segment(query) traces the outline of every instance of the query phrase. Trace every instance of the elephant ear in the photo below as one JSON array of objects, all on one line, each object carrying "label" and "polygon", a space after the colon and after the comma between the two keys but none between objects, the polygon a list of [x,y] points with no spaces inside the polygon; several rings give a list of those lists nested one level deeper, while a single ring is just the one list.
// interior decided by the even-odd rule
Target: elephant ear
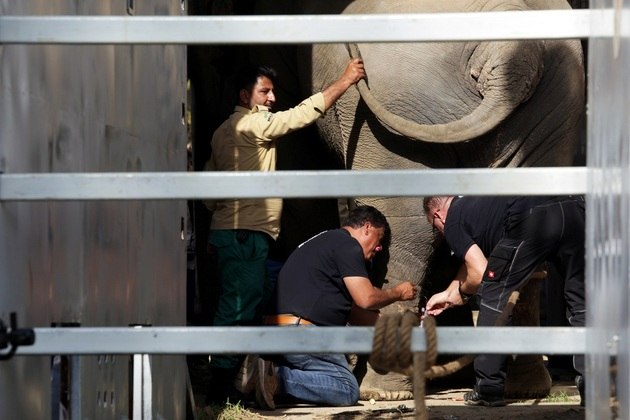
[{"label": "elephant ear", "polygon": [[[388,111],[383,104],[374,97],[365,80],[358,81],[357,88],[363,100],[379,121],[390,130],[413,140],[435,143],[455,143],[468,141],[488,133],[509,117],[520,104],[528,100],[534,92],[542,76],[545,46],[543,41],[481,42],[470,60],[470,74],[482,99],[473,111],[457,120],[440,124],[419,124]],[[351,57],[360,58],[360,50],[356,44],[348,44],[347,48]]]}]

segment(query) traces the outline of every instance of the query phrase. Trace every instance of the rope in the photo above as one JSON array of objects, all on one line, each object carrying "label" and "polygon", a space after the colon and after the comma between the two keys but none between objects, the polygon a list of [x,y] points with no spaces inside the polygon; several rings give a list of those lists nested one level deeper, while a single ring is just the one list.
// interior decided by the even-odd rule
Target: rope
[{"label": "rope", "polygon": [[[376,373],[383,374],[392,371],[412,377],[413,385],[414,402],[416,409],[416,418],[420,420],[428,420],[428,414],[425,401],[426,385],[426,379],[433,379],[449,375],[470,364],[474,359],[476,355],[465,355],[451,362],[442,365],[434,366],[437,359],[437,335],[435,318],[431,316],[424,317],[423,323],[426,339],[426,351],[411,353],[412,330],[420,324],[417,313],[409,311],[402,313],[380,316],[375,325],[372,352],[368,361]],[[507,303],[500,316],[495,323],[495,326],[504,326],[518,300],[521,292],[516,290],[511,293]],[[531,278],[536,278],[541,275],[537,273]],[[542,272],[542,277],[546,276],[546,272]]]},{"label": "rope", "polygon": [[420,324],[417,314],[410,311],[402,313],[383,316],[379,318],[375,326],[372,351],[369,361],[374,370],[378,373],[382,374],[392,371],[413,377],[413,385],[414,401],[416,409],[416,418],[424,420],[428,418],[425,400],[425,372],[429,372],[437,358],[437,337],[435,319],[431,317],[426,317],[423,322],[423,326],[426,337],[426,351],[411,353],[412,330]]}]

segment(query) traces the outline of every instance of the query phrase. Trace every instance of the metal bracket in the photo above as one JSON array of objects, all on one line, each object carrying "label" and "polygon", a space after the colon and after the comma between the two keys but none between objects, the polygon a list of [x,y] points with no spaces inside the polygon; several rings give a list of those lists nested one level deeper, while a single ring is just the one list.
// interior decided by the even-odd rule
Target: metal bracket
[{"label": "metal bracket", "polygon": [[24,346],[33,345],[35,341],[35,334],[33,329],[17,329],[17,316],[15,312],[10,313],[10,327],[8,328],[1,318],[0,321],[0,350],[9,349],[5,353],[0,352],[0,361],[12,358],[16,351],[18,346]]}]

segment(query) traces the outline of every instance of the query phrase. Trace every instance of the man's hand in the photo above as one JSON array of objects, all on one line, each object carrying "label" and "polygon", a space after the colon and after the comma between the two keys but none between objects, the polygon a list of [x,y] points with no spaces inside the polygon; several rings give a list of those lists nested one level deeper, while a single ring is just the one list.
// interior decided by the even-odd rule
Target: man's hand
[{"label": "man's hand", "polygon": [[348,64],[341,78],[346,80],[349,84],[356,84],[360,80],[365,78],[366,74],[363,61],[358,58],[351,60]]},{"label": "man's hand", "polygon": [[461,298],[457,289],[453,290],[450,286],[449,288],[439,293],[435,294],[431,297],[427,303],[426,308],[426,315],[436,316],[440,314],[445,310],[455,306],[463,305],[464,303]]},{"label": "man's hand", "polygon": [[400,294],[400,301],[406,301],[415,299],[417,292],[417,287],[409,281],[404,281],[406,282],[401,283],[395,287]]},{"label": "man's hand", "polygon": [[323,90],[325,109],[329,109],[337,100],[342,95],[354,84],[366,76],[363,61],[359,58],[350,60],[343,74],[338,79],[325,89]]}]

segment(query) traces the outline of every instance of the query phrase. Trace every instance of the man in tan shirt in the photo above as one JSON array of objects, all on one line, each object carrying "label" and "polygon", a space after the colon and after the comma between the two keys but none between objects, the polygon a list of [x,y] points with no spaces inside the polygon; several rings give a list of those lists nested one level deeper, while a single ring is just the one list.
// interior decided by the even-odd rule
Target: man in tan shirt
[{"label": "man in tan shirt", "polygon": [[[275,102],[274,85],[275,71],[267,67],[254,67],[240,74],[237,86],[239,87],[238,103],[233,113],[215,132],[212,139],[212,156],[205,166],[208,171],[274,171],[276,164],[276,142],[283,136],[313,123],[324,114],[347,89],[365,76],[362,60],[356,59],[350,61],[340,78],[322,91],[311,96],[289,110],[274,113],[270,112]],[[255,325],[259,323],[260,311],[270,289],[266,263],[271,241],[278,238],[283,199],[275,198],[261,199],[230,199],[206,201],[207,208],[213,212],[210,228],[210,249],[216,255],[221,292],[213,326]],[[211,357],[211,384],[208,397],[218,402],[228,399],[233,402],[240,399],[232,385],[243,356],[222,356]]]}]

